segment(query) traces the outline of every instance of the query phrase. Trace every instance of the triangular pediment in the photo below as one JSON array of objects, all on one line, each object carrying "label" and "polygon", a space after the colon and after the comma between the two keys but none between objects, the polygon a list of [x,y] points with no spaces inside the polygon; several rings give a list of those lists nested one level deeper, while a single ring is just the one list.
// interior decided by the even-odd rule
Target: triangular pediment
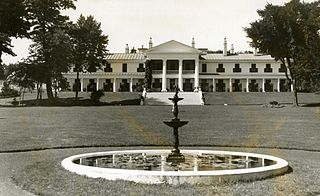
[{"label": "triangular pediment", "polygon": [[200,54],[201,52],[201,51],[195,48],[191,47],[187,45],[174,40],[173,40],[166,42],[151,48],[146,52],[150,54],[171,53],[183,53],[196,54]]}]

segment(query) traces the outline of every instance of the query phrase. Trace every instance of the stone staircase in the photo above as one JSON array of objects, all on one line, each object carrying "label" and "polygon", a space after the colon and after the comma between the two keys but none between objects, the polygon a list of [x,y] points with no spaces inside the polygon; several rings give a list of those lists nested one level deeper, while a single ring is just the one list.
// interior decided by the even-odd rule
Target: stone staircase
[{"label": "stone staircase", "polygon": [[[175,94],[175,92],[149,92],[147,93],[146,94],[145,103],[143,104],[148,105],[172,105],[172,102],[167,98],[173,98]],[[198,92],[179,92],[178,96],[185,99],[182,100],[178,102],[179,105],[203,105],[202,99],[202,92],[200,91]]]}]

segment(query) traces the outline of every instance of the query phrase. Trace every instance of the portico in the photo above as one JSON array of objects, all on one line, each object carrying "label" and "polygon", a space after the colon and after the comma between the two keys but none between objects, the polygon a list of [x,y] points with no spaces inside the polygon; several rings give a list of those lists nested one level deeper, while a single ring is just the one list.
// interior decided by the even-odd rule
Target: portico
[{"label": "portico", "polygon": [[146,56],[151,60],[151,64],[153,72],[153,78],[161,78],[161,87],[160,92],[166,92],[172,90],[177,86],[179,87],[181,91],[197,91],[199,84],[199,56],[201,53],[201,51],[176,41],[172,40],[171,41],[164,43],[150,49],[146,52]]}]

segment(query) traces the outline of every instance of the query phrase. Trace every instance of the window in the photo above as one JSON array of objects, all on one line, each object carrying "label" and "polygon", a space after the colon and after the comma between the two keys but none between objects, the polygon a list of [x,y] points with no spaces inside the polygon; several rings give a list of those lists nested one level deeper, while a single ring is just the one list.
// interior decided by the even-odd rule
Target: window
[{"label": "window", "polygon": [[269,72],[269,73],[273,71],[272,67],[271,69],[271,64],[266,64],[266,69],[265,67],[264,72]]},{"label": "window", "polygon": [[286,66],[283,64],[281,64],[279,70],[279,72],[285,72],[286,70]]},{"label": "window", "polygon": [[233,72],[241,72],[240,64],[235,64],[235,67],[233,68]]},{"label": "window", "polygon": [[161,88],[162,83],[161,85],[160,80],[161,79],[154,79],[154,83],[152,84],[153,88]]},{"label": "window", "polygon": [[183,70],[195,70],[195,61],[193,60],[183,60]]},{"label": "window", "polygon": [[163,61],[161,60],[152,60],[150,61],[151,67],[151,69],[154,70],[162,70],[163,66]]},{"label": "window", "polygon": [[127,64],[125,63],[123,64],[122,65],[122,72],[127,72]]},{"label": "window", "polygon": [[137,67],[137,72],[145,72],[144,66],[143,63],[140,63],[138,69]]},{"label": "window", "polygon": [[111,64],[107,63],[105,69],[104,67],[104,72],[112,72]]},{"label": "window", "polygon": [[207,72],[207,64],[202,64],[202,72]]},{"label": "window", "polygon": [[166,64],[167,68],[167,70],[178,70],[179,65],[179,61],[177,60],[167,60]]},{"label": "window", "polygon": [[218,64],[218,67],[216,71],[219,72],[225,72],[225,68],[223,68],[223,64]]},{"label": "window", "polygon": [[256,64],[251,64],[251,67],[249,71],[254,73],[258,72],[258,67],[257,69]]}]

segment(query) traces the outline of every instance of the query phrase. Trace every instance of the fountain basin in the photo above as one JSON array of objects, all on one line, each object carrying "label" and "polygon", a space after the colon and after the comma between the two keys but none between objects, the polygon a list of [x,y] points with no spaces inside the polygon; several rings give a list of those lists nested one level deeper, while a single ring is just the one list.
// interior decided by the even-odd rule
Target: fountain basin
[{"label": "fountain basin", "polygon": [[103,178],[109,180],[122,180],[148,184],[157,184],[162,183],[175,185],[186,184],[203,184],[210,185],[228,182],[247,181],[257,180],[282,174],[288,170],[288,162],[280,158],[268,155],[252,153],[225,151],[203,150],[181,150],[181,153],[186,157],[186,161],[182,164],[176,165],[166,162],[165,158],[172,150],[124,150],[122,151],[116,151],[98,152],[75,155],[64,159],[61,163],[65,169],[80,175],[83,175],[94,178]]}]

